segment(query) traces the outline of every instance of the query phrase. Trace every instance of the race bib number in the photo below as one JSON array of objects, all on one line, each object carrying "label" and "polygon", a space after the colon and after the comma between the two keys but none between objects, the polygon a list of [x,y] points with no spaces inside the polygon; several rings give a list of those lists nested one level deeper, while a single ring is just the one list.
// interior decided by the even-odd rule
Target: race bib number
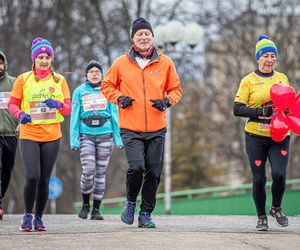
[{"label": "race bib number", "polygon": [[8,104],[10,97],[10,92],[0,92],[0,109],[8,109]]},{"label": "race bib number", "polygon": [[107,103],[106,99],[103,94],[86,94],[88,95],[84,95],[82,98],[83,107],[84,111],[88,111],[105,110],[106,108]]},{"label": "race bib number", "polygon": [[56,114],[57,116],[56,109],[54,108],[50,108],[44,103],[40,101],[35,101],[37,102],[29,102],[30,106],[30,115],[33,121],[47,120],[56,119]]},{"label": "race bib number", "polygon": [[259,130],[262,131],[270,130],[270,124],[261,124],[263,123],[259,124]]}]

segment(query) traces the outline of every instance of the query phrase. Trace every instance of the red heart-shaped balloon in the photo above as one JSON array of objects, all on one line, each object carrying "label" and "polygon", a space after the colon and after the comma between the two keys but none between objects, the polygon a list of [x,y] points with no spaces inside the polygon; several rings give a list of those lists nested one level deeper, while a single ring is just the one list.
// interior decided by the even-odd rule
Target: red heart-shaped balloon
[{"label": "red heart-shaped balloon", "polygon": [[270,125],[270,131],[271,137],[274,141],[278,142],[282,141],[285,137],[290,128],[289,126],[289,122],[285,115],[281,112],[277,112],[272,118]]},{"label": "red heart-shaped balloon", "polygon": [[300,117],[300,92],[299,95],[298,93],[294,99],[294,101],[289,108],[292,113],[298,116],[299,115]]},{"label": "red heart-shaped balloon", "polygon": [[290,128],[295,134],[300,135],[300,114],[296,114],[292,113],[286,116],[289,122],[289,126]]},{"label": "red heart-shaped balloon", "polygon": [[295,92],[294,88],[290,86],[281,84],[275,84],[271,87],[270,91],[271,99],[275,106],[279,111],[283,111],[292,106],[294,102],[296,93]]},{"label": "red heart-shaped balloon", "polygon": [[278,135],[271,133],[271,137],[273,141],[278,142],[280,142],[284,140],[286,136],[287,135]]}]

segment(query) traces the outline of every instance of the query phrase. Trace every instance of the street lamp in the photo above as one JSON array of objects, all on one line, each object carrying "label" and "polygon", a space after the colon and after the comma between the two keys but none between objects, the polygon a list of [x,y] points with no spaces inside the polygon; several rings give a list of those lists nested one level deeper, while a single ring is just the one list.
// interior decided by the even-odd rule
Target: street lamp
[{"label": "street lamp", "polygon": [[[195,23],[191,23],[184,26],[180,21],[172,20],[164,25],[160,25],[154,28],[155,40],[156,45],[166,53],[171,55],[173,52],[180,53],[185,53],[185,51],[176,49],[175,45],[182,42],[188,44],[192,50],[202,39],[203,33],[201,26]],[[171,214],[171,196],[172,184],[171,180],[172,168],[172,143],[171,130],[172,126],[171,121],[171,109],[167,109],[166,117],[167,121],[167,132],[165,142],[164,170],[164,182],[165,204],[165,214]]]}]

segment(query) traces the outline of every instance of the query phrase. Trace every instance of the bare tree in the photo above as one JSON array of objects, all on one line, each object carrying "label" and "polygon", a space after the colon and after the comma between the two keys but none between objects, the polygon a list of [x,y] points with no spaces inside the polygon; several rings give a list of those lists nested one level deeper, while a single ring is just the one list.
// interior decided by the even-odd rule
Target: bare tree
[{"label": "bare tree", "polygon": [[[85,66],[92,59],[98,59],[106,71],[114,59],[128,50],[131,44],[130,30],[132,21],[140,15],[149,19],[154,26],[175,19],[185,23],[196,22],[205,28],[203,49],[193,51],[189,49],[187,54],[172,55],[181,78],[184,92],[182,102],[174,108],[172,113],[173,165],[173,181],[175,189],[194,188],[210,185],[249,181],[249,169],[243,146],[243,129],[242,122],[232,116],[233,99],[241,78],[255,68],[254,50],[257,34],[266,33],[278,44],[280,56],[279,70],[287,74],[293,86],[298,90],[300,77],[299,66],[299,50],[300,32],[296,29],[299,25],[298,11],[300,2],[291,0],[286,1],[280,0],[263,1],[255,0],[242,1],[238,0],[222,1],[216,0],[209,3],[204,0],[159,1],[99,0],[80,1],[76,0],[47,1],[33,0],[0,0],[0,49],[5,52],[9,60],[10,73],[16,75],[31,69],[30,49],[32,40],[39,36],[50,40],[55,50],[55,69],[67,79],[71,92],[85,79]],[[56,168],[56,174],[63,182],[64,192],[57,202],[57,212],[62,213],[73,212],[73,207],[69,205],[80,198],[80,181],[81,168],[78,153],[71,151],[69,147],[69,118],[61,125],[64,136],[61,141],[61,149]],[[109,165],[106,197],[114,197],[124,195],[125,175],[127,165],[124,152],[115,151]],[[22,190],[24,182],[24,173],[21,161],[18,155],[13,178],[6,200],[15,200],[15,212],[21,212],[23,208]],[[293,136],[288,177],[295,178],[300,176],[297,149],[300,143],[298,137]]]}]

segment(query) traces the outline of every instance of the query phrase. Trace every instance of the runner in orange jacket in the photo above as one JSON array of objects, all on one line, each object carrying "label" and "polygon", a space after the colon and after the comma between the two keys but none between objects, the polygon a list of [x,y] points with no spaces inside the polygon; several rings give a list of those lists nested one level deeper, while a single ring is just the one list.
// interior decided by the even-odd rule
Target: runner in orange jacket
[{"label": "runner in orange jacket", "polygon": [[142,188],[142,201],[140,207],[139,220],[139,227],[151,228],[155,226],[151,218],[151,213],[155,207],[156,199],[156,193],[160,180],[163,164],[164,144],[167,124],[166,121],[166,109],[174,105],[181,99],[182,93],[180,81],[173,63],[169,58],[156,48],[153,42],[153,31],[150,23],[143,18],[138,18],[133,22],[131,36],[134,43],[130,50],[121,57],[117,58],[107,73],[101,87],[102,92],[110,102],[117,104],[119,107],[119,125],[129,166],[127,173],[126,185],[127,189],[127,198],[121,218],[124,223],[133,224],[137,196]]}]

